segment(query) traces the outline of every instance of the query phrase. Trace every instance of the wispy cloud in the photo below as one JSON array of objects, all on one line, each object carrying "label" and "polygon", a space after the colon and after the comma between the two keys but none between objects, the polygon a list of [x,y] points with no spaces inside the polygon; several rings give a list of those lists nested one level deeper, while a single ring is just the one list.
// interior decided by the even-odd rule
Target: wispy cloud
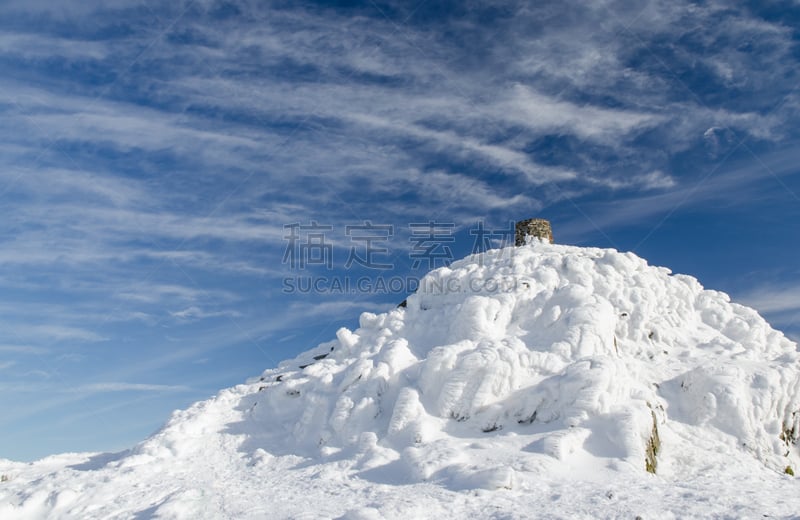
[{"label": "wispy cloud", "polygon": [[5,323],[4,328],[10,331],[20,338],[27,339],[32,339],[52,343],[63,341],[77,340],[83,342],[100,342],[109,339],[91,330],[84,328],[69,326],[50,324],[13,324]]},{"label": "wispy cloud", "polygon": [[773,326],[787,334],[790,339],[800,343],[800,299],[798,295],[800,291],[800,284],[793,282],[785,283],[763,282],[748,291],[736,294],[735,300],[757,310]]},{"label": "wispy cloud", "polygon": [[98,60],[106,58],[110,52],[108,46],[101,42],[49,36],[37,34],[15,33],[0,33],[0,46],[4,48],[6,52],[25,59],[48,58],[57,55],[71,59],[87,59]]},{"label": "wispy cloud", "polygon": [[749,292],[744,293],[738,296],[738,300],[756,309],[765,314],[778,316],[789,314],[800,319],[800,284],[770,284],[757,287]]},{"label": "wispy cloud", "polygon": [[48,352],[46,349],[39,347],[27,345],[16,345],[0,344],[0,352],[7,353],[23,354],[34,355],[39,355],[44,354]]},{"label": "wispy cloud", "polygon": [[780,178],[789,178],[798,174],[794,165],[800,155],[794,147],[772,153],[768,162],[764,163],[748,157],[747,161],[731,161],[727,164],[707,166],[702,176],[690,182],[679,183],[671,177],[663,177],[657,173],[649,180],[666,185],[673,185],[672,190],[651,192],[641,191],[629,196],[617,198],[611,201],[593,202],[584,205],[584,209],[591,217],[591,221],[577,219],[560,227],[565,234],[576,239],[599,228],[608,229],[644,221],[655,216],[668,215],[672,212],[702,208],[707,210],[711,204],[721,207],[733,206],[747,207],[775,197],[774,190],[777,186],[780,197],[787,198],[791,195],[786,193],[779,184]]},{"label": "wispy cloud", "polygon": [[[475,214],[502,210],[498,200],[529,203],[519,191],[555,182],[568,185],[566,192],[581,194],[599,188],[630,191],[682,189],[684,182],[660,157],[637,152],[637,137],[657,133],[669,153],[699,144],[709,127],[732,128],[769,141],[781,134],[782,114],[760,114],[756,106],[722,105],[681,92],[680,69],[639,31],[686,34],[684,9],[647,4],[629,20],[610,5],[579,9],[580,15],[569,21],[551,9],[512,3],[513,23],[500,19],[482,28],[475,19],[453,21],[478,33],[493,31],[497,40],[475,57],[482,67],[463,67],[464,54],[477,49],[459,49],[422,27],[404,26],[400,38],[386,38],[397,29],[381,17],[338,17],[308,9],[262,11],[242,2],[234,5],[253,22],[239,25],[234,35],[222,25],[209,23],[211,11],[197,5],[155,50],[140,57],[143,68],[127,81],[156,94],[145,107],[138,98],[75,88],[76,77],[47,87],[5,80],[2,90],[12,109],[6,114],[15,131],[3,137],[23,155],[43,155],[39,160],[60,165],[6,170],[3,181],[25,194],[35,190],[48,199],[48,212],[25,217],[51,229],[80,228],[82,236],[47,247],[49,237],[31,230],[19,236],[17,254],[0,257],[0,262],[70,261],[77,264],[114,261],[138,254],[118,239],[147,240],[153,247],[138,253],[154,256],[167,253],[163,247],[193,240],[279,241],[280,230],[243,209],[254,200],[291,192],[299,213],[313,213],[322,207],[339,222],[367,206],[347,193],[370,177],[391,183],[395,172],[417,172],[404,189],[424,202],[452,204],[455,197],[440,189],[445,178],[462,187],[477,179],[476,169],[522,176],[487,191],[480,183],[471,199]],[[732,71],[752,70],[752,57],[715,44],[721,38],[740,33],[771,46],[769,66],[783,70],[778,57],[790,51],[790,33],[776,24],[710,6],[695,8],[690,15],[701,21],[725,15],[720,23],[708,24],[709,34],[693,34],[699,45],[678,48],[688,59],[714,60],[710,70],[730,83]],[[23,62],[46,52],[74,62],[103,63],[141,44],[139,38],[90,38],[76,33],[72,45],[52,45],[66,37],[18,30],[5,35],[6,52]],[[116,172],[132,153],[165,154],[177,168],[166,175],[137,178]],[[205,181],[194,186],[223,193],[208,204],[187,206],[186,192],[171,189],[190,180],[187,165],[203,164]],[[68,19],[80,12],[102,25],[113,12],[136,2],[75,10],[54,8],[49,16]],[[555,135],[574,140],[564,157],[544,157],[540,141]],[[208,269],[232,265],[209,248],[185,259]],[[114,151],[115,163],[83,160],[88,148],[99,146]],[[540,190],[532,207],[541,207],[559,200],[562,190]],[[520,49],[520,55],[507,60],[491,53],[502,48]],[[401,205],[387,201],[388,220],[402,215]],[[627,30],[607,31],[596,23],[605,18]],[[647,67],[631,67],[636,53],[651,62]],[[540,20],[549,19],[559,30],[545,30]],[[297,189],[313,178],[316,190]],[[519,28],[534,20],[532,34]],[[239,261],[255,275],[260,268]],[[243,182],[232,201],[225,198]],[[171,74],[169,83],[158,78],[161,73]],[[256,55],[258,67],[246,57]]]},{"label": "wispy cloud", "polygon": [[178,311],[170,312],[170,315],[181,320],[192,321],[209,318],[228,317],[232,317],[234,318],[242,315],[238,311],[230,310],[211,311],[202,309],[196,306],[192,306]]},{"label": "wispy cloud", "polygon": [[81,393],[129,392],[132,391],[139,392],[180,392],[191,391],[190,387],[183,385],[146,384],[142,383],[110,382],[102,382],[100,383],[94,383],[76,387],[73,391]]}]

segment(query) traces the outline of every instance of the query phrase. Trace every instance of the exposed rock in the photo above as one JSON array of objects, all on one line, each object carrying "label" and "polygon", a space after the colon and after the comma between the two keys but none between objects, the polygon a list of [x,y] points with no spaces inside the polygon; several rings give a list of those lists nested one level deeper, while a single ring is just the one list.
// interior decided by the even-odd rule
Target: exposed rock
[{"label": "exposed rock", "polygon": [[527,241],[527,237],[534,237],[542,239],[547,239],[550,243],[554,242],[552,230],[550,222],[544,219],[535,218],[520,221],[515,224],[515,246],[525,245]]},{"label": "exposed rock", "polygon": [[660,450],[660,439],[657,424],[657,420],[655,412],[651,410],[653,425],[651,433],[646,446],[646,455],[645,459],[646,466],[646,470],[651,473],[655,474],[657,469],[657,456]]}]

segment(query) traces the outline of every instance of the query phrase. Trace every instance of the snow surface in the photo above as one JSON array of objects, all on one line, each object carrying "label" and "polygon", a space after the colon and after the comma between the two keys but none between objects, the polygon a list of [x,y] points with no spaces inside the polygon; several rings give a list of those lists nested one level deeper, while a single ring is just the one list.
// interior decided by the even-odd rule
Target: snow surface
[{"label": "snow surface", "polygon": [[[579,518],[800,517],[800,483],[784,469],[800,470],[800,355],[795,344],[770,327],[754,310],[731,302],[724,293],[704,290],[696,279],[651,266],[632,253],[537,243],[475,255],[430,273],[404,307],[382,314],[363,313],[357,331],[339,329],[337,337],[243,385],[221,391],[216,397],[175,413],[163,429],[131,450],[116,454],[63,454],[28,464],[0,460],[0,518],[429,518],[444,515],[459,518]],[[655,475],[646,471],[649,450],[656,444]]]}]

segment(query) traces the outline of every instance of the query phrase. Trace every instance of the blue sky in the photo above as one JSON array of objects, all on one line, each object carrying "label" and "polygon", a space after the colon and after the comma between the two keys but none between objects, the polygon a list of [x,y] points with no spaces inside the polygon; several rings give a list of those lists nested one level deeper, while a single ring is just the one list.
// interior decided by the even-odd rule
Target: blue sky
[{"label": "blue sky", "polygon": [[[557,242],[627,249],[759,308],[774,325],[796,338],[800,335],[800,91],[800,2],[445,2],[429,0],[403,2],[105,1],[5,0],[0,7],[0,317],[0,457],[27,460],[58,452],[124,449],[160,426],[172,411],[238,383],[333,336],[338,326],[355,326],[359,312],[386,310],[406,296],[385,291],[288,293],[284,279],[422,276],[428,263],[413,268],[411,223],[453,224],[437,250],[458,257],[471,252],[475,224],[500,231],[512,220],[541,215],[553,222]],[[330,226],[322,235],[332,266],[287,264],[288,224]],[[393,269],[345,268],[351,250],[366,244],[355,227],[366,222],[392,231],[373,243],[374,262],[391,264]]]}]

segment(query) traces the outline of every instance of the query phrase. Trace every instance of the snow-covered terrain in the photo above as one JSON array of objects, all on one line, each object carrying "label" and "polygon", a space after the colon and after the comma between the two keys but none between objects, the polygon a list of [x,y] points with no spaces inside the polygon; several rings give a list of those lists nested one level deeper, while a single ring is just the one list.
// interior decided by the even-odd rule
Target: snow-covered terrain
[{"label": "snow-covered terrain", "polygon": [[430,273],[404,307],[379,315],[363,313],[358,331],[340,329],[336,339],[264,373],[260,378],[176,413],[162,430],[128,452],[117,454],[65,454],[29,464],[0,461],[0,518],[427,518],[445,515],[455,518],[581,518],[792,517],[800,514],[800,481],[786,473],[800,470],[800,355],[795,344],[770,327],[754,310],[731,302],[726,294],[704,290],[695,279],[652,266],[630,252],[537,243],[476,255]]}]

